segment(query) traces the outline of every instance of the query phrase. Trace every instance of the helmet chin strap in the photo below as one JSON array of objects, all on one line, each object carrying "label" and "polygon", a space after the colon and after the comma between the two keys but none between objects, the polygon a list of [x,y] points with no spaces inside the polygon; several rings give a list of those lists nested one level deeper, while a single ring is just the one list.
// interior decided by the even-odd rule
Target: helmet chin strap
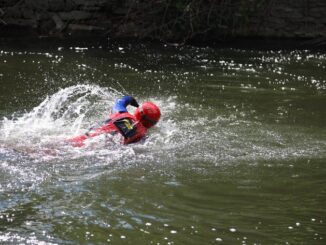
[{"label": "helmet chin strap", "polygon": [[143,111],[142,106],[140,106],[139,109],[141,115],[141,119],[145,120],[149,122],[153,125],[154,125],[158,122],[157,121],[152,119],[145,115]]}]

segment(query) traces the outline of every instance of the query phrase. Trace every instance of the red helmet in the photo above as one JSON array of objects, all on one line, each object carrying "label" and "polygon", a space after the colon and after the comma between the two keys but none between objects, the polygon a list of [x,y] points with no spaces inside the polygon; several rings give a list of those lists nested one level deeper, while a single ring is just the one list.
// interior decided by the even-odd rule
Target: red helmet
[{"label": "red helmet", "polygon": [[134,115],[135,115],[136,119],[142,123],[146,128],[150,128],[156,124],[159,120],[161,115],[160,109],[154,103],[150,102],[145,102],[137,108]]}]

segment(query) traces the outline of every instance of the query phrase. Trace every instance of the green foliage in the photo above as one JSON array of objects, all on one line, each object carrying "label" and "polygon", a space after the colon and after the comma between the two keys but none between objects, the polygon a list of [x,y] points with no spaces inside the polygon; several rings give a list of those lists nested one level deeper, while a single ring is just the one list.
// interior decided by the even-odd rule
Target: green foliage
[{"label": "green foliage", "polygon": [[212,33],[218,33],[219,38],[231,34],[235,30],[249,28],[245,25],[249,25],[253,14],[259,12],[263,13],[269,2],[268,0],[172,0],[155,0],[151,1],[141,0],[124,1],[124,8],[127,9],[126,14],[120,17],[117,27],[121,29],[119,34],[129,36],[131,34],[140,38],[153,38],[162,40],[166,42],[177,42],[182,43],[190,39],[198,37],[203,37]]}]

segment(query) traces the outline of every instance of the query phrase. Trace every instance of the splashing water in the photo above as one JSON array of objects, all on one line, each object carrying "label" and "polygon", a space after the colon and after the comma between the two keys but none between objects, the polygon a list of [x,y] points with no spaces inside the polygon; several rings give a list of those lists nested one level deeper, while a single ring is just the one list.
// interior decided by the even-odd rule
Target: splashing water
[{"label": "splashing water", "polygon": [[[149,150],[159,150],[159,144],[167,143],[173,134],[173,124],[169,120],[160,128],[154,129],[150,137],[145,144],[140,145],[124,146],[117,144],[107,145],[101,137],[96,137],[88,147],[80,148],[75,148],[65,143],[65,139],[73,135],[81,134],[100,120],[105,120],[116,99],[123,94],[111,88],[103,88],[96,85],[77,85],[62,89],[50,96],[46,97],[44,101],[30,112],[20,115],[13,115],[11,119],[5,118],[1,121],[0,132],[3,137],[0,138],[0,154],[2,161],[2,169],[15,178],[8,179],[6,190],[10,186],[14,188],[30,188],[45,181],[47,177],[52,176],[55,172],[64,171],[66,167],[71,170],[77,167],[80,171],[89,167],[99,167],[98,172],[101,172],[101,168],[118,163],[122,166],[129,162],[152,160],[154,156],[149,154]],[[167,106],[162,109],[163,114],[168,115],[174,109],[175,103],[171,97],[164,102]],[[151,99],[161,107],[164,101]],[[66,161],[75,161],[67,166]],[[56,163],[55,167],[50,164]],[[79,175],[78,170],[75,174]]]},{"label": "splashing water", "polygon": [[77,133],[81,128],[85,117],[86,119],[86,123],[95,118],[100,116],[104,112],[108,111],[113,102],[115,97],[120,96],[117,91],[105,89],[94,85],[78,85],[62,89],[55,94],[45,99],[39,106],[35,107],[32,111],[21,116],[13,116],[12,121],[5,118],[2,124],[1,131],[4,136],[4,140],[23,141],[31,143],[35,140],[39,140],[45,136],[49,136],[53,135],[57,136],[63,135],[67,135],[67,133]]},{"label": "splashing water", "polygon": [[[1,123],[0,131],[3,136],[0,141],[4,149],[9,149],[40,158],[44,160],[55,156],[63,158],[68,156],[74,158],[86,155],[101,155],[106,154],[112,158],[117,155],[117,150],[125,156],[127,152],[132,152],[131,156],[137,159],[140,154],[143,161],[146,153],[147,160],[164,159],[174,162],[181,157],[193,161],[194,159],[211,161],[215,164],[236,160],[273,159],[320,154],[322,142],[314,142],[309,140],[304,132],[288,135],[287,128],[273,128],[258,122],[244,120],[238,115],[225,116],[217,114],[212,117],[191,114],[195,109],[187,105],[178,104],[175,97],[157,99],[152,98],[162,109],[163,118],[156,129],[152,130],[150,139],[143,145],[137,144],[130,146],[113,145],[109,147],[102,144],[97,140],[97,146],[85,149],[75,149],[64,144],[64,139],[69,136],[81,134],[100,120],[105,120],[116,98],[123,96],[120,92],[111,88],[107,89],[96,85],[76,85],[60,90],[52,96],[47,96],[44,101],[30,112],[20,115],[13,115],[12,119],[4,118]],[[135,157],[135,150],[139,154]],[[164,156],[168,154],[168,160]],[[177,117],[181,114],[182,118]]]},{"label": "splashing water", "polygon": [[0,132],[4,137],[0,138],[1,152],[1,158],[6,160],[2,164],[2,169],[8,172],[13,178],[9,178],[6,189],[14,188],[31,188],[38,184],[43,182],[48,176],[52,176],[56,169],[50,165],[55,158],[57,164],[63,163],[70,159],[82,158],[84,156],[89,155],[89,151],[77,150],[65,144],[64,139],[71,135],[80,133],[88,127],[92,122],[96,122],[100,118],[105,118],[105,114],[108,114],[108,110],[114,102],[114,98],[121,95],[113,89],[107,89],[92,85],[77,85],[60,90],[52,96],[48,96],[40,105],[36,107],[30,112],[19,116],[15,115],[10,120],[6,118],[1,122]]}]

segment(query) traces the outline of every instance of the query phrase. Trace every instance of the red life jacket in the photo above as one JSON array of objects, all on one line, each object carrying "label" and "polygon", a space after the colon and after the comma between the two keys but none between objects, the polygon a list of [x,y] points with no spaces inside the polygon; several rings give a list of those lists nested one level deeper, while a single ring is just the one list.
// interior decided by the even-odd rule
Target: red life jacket
[{"label": "red life jacket", "polygon": [[92,138],[99,135],[104,134],[111,134],[113,135],[117,133],[122,134],[123,138],[122,144],[128,144],[137,142],[144,138],[147,132],[147,128],[144,127],[135,117],[135,116],[127,112],[119,113],[111,114],[109,118],[104,125],[89,132],[83,135],[74,137],[67,140],[68,142],[72,143],[73,146],[78,147],[84,146],[84,141],[88,138]]}]

